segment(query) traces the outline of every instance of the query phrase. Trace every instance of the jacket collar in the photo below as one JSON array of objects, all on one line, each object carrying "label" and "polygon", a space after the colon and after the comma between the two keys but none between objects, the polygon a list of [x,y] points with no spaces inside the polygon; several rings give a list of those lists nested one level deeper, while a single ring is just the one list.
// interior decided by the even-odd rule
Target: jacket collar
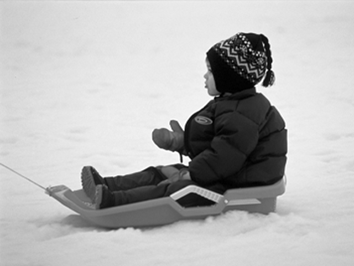
[{"label": "jacket collar", "polygon": [[215,97],[216,102],[217,101],[228,100],[238,100],[242,99],[247,98],[256,94],[257,93],[255,87],[248,89],[240,91],[241,92],[231,93],[223,93],[219,96]]}]

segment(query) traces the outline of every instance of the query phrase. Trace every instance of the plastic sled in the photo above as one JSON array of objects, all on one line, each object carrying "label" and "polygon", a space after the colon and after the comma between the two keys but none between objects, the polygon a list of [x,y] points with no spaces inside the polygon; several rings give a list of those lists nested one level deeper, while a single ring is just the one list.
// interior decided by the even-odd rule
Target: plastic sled
[{"label": "plastic sled", "polygon": [[[285,191],[285,178],[272,185],[268,186],[245,188],[232,189],[227,191],[223,195],[192,185],[182,189],[168,197],[167,197],[98,210],[95,210],[90,200],[82,189],[74,191],[63,185],[46,188],[48,194],[64,205],[80,215],[91,223],[100,227],[109,228],[144,227],[148,227],[159,226],[173,223],[181,220],[202,219],[210,216],[214,216],[232,210],[240,210],[267,214],[275,211],[276,207],[277,196],[282,195]],[[212,206],[194,207],[185,208],[178,204],[177,200],[190,193],[195,193],[214,202]]]}]

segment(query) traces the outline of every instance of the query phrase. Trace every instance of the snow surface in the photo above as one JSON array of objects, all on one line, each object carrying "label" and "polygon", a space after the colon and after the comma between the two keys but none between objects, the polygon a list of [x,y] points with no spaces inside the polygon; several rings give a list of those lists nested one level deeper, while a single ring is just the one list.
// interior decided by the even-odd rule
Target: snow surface
[{"label": "snow surface", "polygon": [[274,68],[277,78],[276,86],[266,89],[258,87],[281,112],[289,130],[289,149],[287,171],[288,184],[286,193],[278,199],[278,212],[268,216],[234,212],[200,221],[185,221],[159,228],[106,230],[93,227],[65,207],[43,193],[41,189],[1,167],[1,232],[0,265],[253,265],[354,265],[354,122],[354,74],[353,32],[354,28],[354,2],[299,1],[181,2],[136,2],[82,2],[12,2],[0,2],[1,14],[0,161],[44,186],[64,184],[74,189],[80,188],[80,167],[93,164],[103,175],[125,174],[153,165],[178,163],[178,155],[158,149],[151,141],[151,133],[154,128],[167,127],[169,119],[178,119],[183,125],[190,114],[203,106],[210,98],[204,89],[205,53],[213,44],[238,32],[261,32],[269,36],[274,58]]}]

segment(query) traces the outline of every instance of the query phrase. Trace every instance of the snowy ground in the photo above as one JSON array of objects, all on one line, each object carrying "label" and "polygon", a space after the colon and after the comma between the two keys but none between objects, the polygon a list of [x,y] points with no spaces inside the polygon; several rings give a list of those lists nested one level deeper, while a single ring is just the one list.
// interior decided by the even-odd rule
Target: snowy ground
[{"label": "snowy ground", "polygon": [[90,226],[78,216],[45,194],[41,189],[0,167],[1,201],[1,234],[0,265],[36,265],[273,265],[354,265],[354,125],[353,121],[354,111],[354,55],[352,47],[354,40],[354,3],[337,1],[301,2],[252,1],[232,2],[161,2],[1,2],[0,150],[0,161],[44,186],[64,184],[74,189],[80,187],[80,173],[82,165],[93,165],[104,175],[129,173],[153,165],[178,162],[178,155],[157,149],[151,141],[152,128],[167,127],[169,119],[177,119],[183,124],[191,113],[203,106],[209,99],[204,88],[205,53],[213,44],[238,32],[261,32],[269,36],[274,57],[274,69],[277,76],[276,86],[268,89],[259,88],[283,114],[289,130],[289,149],[287,171],[288,183],[287,192],[278,200],[278,213],[266,216],[235,212],[202,221],[186,221],[159,228],[145,230],[135,229],[104,230]]}]

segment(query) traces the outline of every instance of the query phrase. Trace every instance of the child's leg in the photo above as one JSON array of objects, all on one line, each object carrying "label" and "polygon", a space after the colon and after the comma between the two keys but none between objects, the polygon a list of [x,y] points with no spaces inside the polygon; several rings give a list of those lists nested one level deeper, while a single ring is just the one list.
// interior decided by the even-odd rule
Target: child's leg
[{"label": "child's leg", "polygon": [[84,190],[88,197],[94,200],[97,185],[106,185],[110,191],[117,191],[130,189],[142,186],[151,185],[156,185],[167,178],[155,167],[150,167],[140,172],[122,176],[111,177],[107,177],[103,178],[97,171],[96,169],[91,166],[85,166],[82,170],[81,176],[82,184]]},{"label": "child's leg", "polygon": [[105,183],[110,191],[116,191],[127,190],[144,186],[156,185],[167,178],[159,171],[158,167],[148,167],[142,171],[131,174],[113,177],[108,177],[104,178]]},{"label": "child's leg", "polygon": [[158,186],[154,185],[144,186],[126,190],[116,191],[113,192],[109,190],[107,186],[103,185],[98,185],[96,188],[96,196],[94,200],[97,209],[101,209],[110,207],[123,205],[154,199],[163,197],[166,193],[169,184],[158,185]]},{"label": "child's leg", "polygon": [[[107,186],[103,185],[97,186],[96,191],[96,196],[94,200],[96,204],[96,208],[100,209],[105,208],[139,202],[169,196],[179,190],[189,185],[197,185],[196,183],[190,180],[179,180],[181,181],[174,182],[170,184],[152,185],[139,187],[122,191],[110,191]],[[192,193],[178,200],[178,203],[185,207],[200,206],[207,206],[215,203],[203,197],[196,194]],[[221,185],[216,185],[209,188],[214,191],[222,194],[224,191],[224,187]]]}]

